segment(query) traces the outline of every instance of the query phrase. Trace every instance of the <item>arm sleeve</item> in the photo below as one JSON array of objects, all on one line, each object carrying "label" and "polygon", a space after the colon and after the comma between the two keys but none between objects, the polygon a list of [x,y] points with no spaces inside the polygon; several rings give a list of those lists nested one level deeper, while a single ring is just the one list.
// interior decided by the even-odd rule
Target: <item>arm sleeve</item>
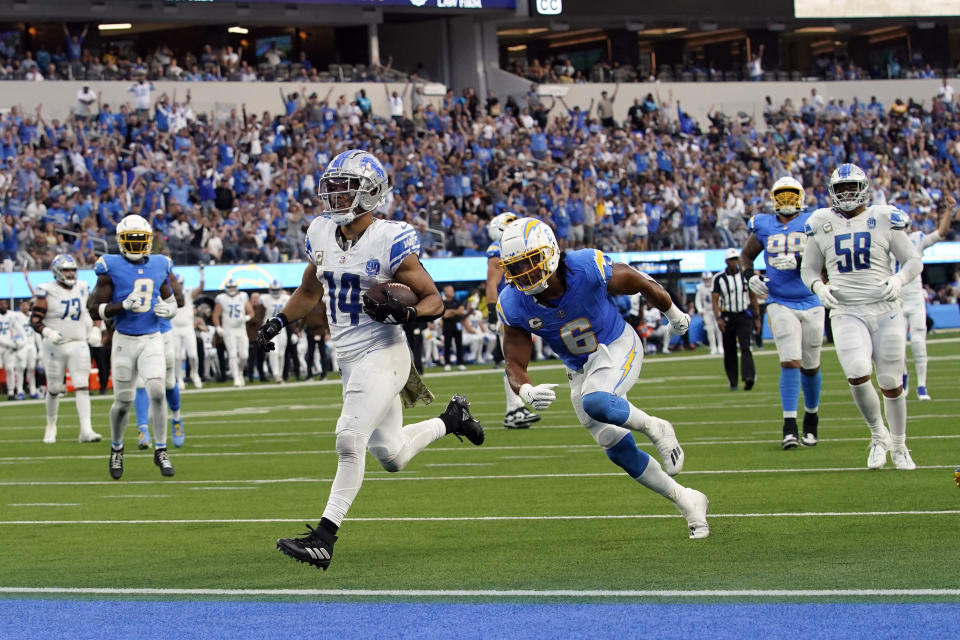
[{"label": "arm sleeve", "polygon": [[808,239],[802,259],[800,276],[804,284],[811,290],[814,283],[820,280],[820,275],[824,265],[824,256],[819,246],[812,239]]},{"label": "arm sleeve", "polygon": [[419,238],[416,232],[410,225],[404,224],[402,230],[394,238],[391,246],[389,259],[390,263],[389,268],[391,273],[397,269],[402,261],[408,256],[412,254],[419,254],[420,250],[420,243]]},{"label": "arm sleeve", "polygon": [[922,237],[920,251],[921,257],[923,251],[933,245],[941,241],[942,239],[938,230],[934,230],[932,233],[926,234]]},{"label": "arm sleeve", "polygon": [[890,250],[902,266],[900,272],[904,284],[913,280],[922,273],[923,265],[920,256],[904,231],[899,231],[893,230],[890,236]]}]

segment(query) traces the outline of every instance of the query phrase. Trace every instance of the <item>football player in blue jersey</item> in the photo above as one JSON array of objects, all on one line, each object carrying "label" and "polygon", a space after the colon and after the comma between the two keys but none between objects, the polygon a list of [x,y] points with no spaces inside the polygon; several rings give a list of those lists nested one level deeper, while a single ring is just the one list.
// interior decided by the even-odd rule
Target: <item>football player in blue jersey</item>
[{"label": "football player in blue jersey", "polygon": [[[488,234],[491,240],[486,252],[488,263],[486,289],[488,329],[499,337],[501,332],[498,324],[496,307],[499,293],[506,285],[503,268],[500,263],[500,240],[506,227],[517,219],[516,213],[504,212],[494,217],[487,226]],[[509,429],[520,429],[527,428],[540,419],[539,415],[531,411],[525,406],[523,401],[511,387],[506,375],[504,375],[504,384],[506,400],[506,410],[503,425]]]},{"label": "football player in blue jersey", "polygon": [[123,474],[124,433],[135,396],[137,376],[143,378],[150,402],[150,423],[154,436],[154,461],[163,476],[174,476],[174,468],[169,458],[166,446],[167,424],[164,377],[165,369],[164,347],[160,319],[175,316],[177,305],[169,283],[173,264],[166,256],[150,256],[153,236],[151,226],[142,216],[130,215],[122,219],[115,230],[120,255],[103,255],[97,260],[94,270],[99,278],[87,304],[94,320],[112,320],[115,328],[111,352],[113,376],[114,402],[110,409],[111,445],[109,468],[111,477],[118,480]]},{"label": "football player in blue jersey", "polygon": [[[681,334],[689,329],[689,317],[673,304],[669,294],[651,277],[624,264],[614,264],[601,251],[590,249],[561,252],[551,228],[534,218],[520,218],[507,227],[501,239],[501,263],[510,286],[501,291],[497,309],[503,332],[507,376],[514,391],[536,410],[545,410],[556,398],[553,384],[533,385],[527,370],[531,352],[532,334],[537,334],[556,352],[566,366],[573,406],[578,419],[612,460],[638,482],[675,503],[688,524],[690,538],[705,538],[710,534],[706,516],[709,501],[703,493],[681,485],[671,478],[683,468],[684,455],[671,424],[632,405],[625,397],[638,378],[643,355],[643,348],[637,333],[622,318],[611,296],[642,294],[647,302],[665,313],[674,331]],[[631,431],[643,432],[656,447],[664,467],[637,447]]]},{"label": "football player in blue jersey", "polygon": [[[768,322],[777,348],[781,366],[779,384],[783,418],[781,447],[786,450],[796,448],[800,444],[813,447],[818,441],[818,413],[821,384],[820,362],[825,316],[820,299],[805,286],[800,276],[800,264],[807,237],[803,229],[812,212],[804,212],[805,192],[802,183],[788,176],[777,179],[771,190],[775,214],[756,214],[749,222],[751,233],[740,255],[740,263],[751,290],[758,295],[767,297]],[[754,274],[754,260],[762,251],[764,255],[767,278]],[[798,433],[797,410],[801,388],[804,398],[803,436]]]}]

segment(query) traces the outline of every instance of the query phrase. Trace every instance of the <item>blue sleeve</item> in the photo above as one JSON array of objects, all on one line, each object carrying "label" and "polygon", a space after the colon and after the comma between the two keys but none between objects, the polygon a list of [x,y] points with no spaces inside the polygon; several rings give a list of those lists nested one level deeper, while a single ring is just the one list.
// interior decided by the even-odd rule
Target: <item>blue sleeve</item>
[{"label": "blue sleeve", "polygon": [[419,238],[415,230],[407,224],[402,224],[403,228],[399,234],[394,237],[390,252],[390,269],[392,273],[406,257],[412,254],[419,254],[420,250],[420,243]]},{"label": "blue sleeve", "polygon": [[94,271],[96,275],[103,275],[108,273],[108,266],[104,256],[100,256],[96,262],[94,266]]},{"label": "blue sleeve", "polygon": [[612,276],[612,268],[613,264],[611,259],[599,250],[594,250],[594,258],[597,270],[604,285],[609,282],[609,281]]}]

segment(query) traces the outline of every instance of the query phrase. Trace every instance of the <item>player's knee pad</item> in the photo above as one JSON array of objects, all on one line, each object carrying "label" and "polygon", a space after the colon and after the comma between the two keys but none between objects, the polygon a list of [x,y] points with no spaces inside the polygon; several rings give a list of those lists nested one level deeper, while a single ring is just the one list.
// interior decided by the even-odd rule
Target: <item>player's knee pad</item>
[{"label": "player's knee pad", "polygon": [[365,454],[366,445],[368,440],[368,436],[352,429],[337,430],[336,442],[336,450],[340,459],[345,460],[360,461]]},{"label": "player's knee pad", "polygon": [[65,391],[65,385],[61,382],[53,382],[48,379],[47,389],[47,393],[50,395],[57,396],[62,395]]},{"label": "player's knee pad", "polygon": [[622,425],[627,421],[630,412],[629,405],[626,400],[608,392],[596,391],[584,395],[581,401],[584,411],[594,420],[607,424]]},{"label": "player's knee pad", "polygon": [[158,378],[153,378],[145,381],[144,386],[151,401],[162,401],[165,397],[165,386],[162,380]]},{"label": "player's knee pad", "polygon": [[128,388],[120,388],[115,390],[115,402],[118,404],[128,409],[135,399],[136,389],[132,387]]},{"label": "player's knee pad", "polygon": [[619,443],[629,431],[627,429],[607,424],[596,424],[588,427],[588,430],[597,443],[604,449],[609,449]]}]

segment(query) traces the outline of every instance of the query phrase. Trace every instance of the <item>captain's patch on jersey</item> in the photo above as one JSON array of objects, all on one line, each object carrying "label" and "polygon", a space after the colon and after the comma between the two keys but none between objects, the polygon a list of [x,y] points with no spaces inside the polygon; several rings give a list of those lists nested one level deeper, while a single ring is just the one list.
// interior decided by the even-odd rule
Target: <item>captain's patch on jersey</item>
[{"label": "captain's patch on jersey", "polygon": [[831,233],[832,231],[832,225],[830,222],[826,222],[823,226],[823,231],[826,233]]},{"label": "captain's patch on jersey", "polygon": [[543,320],[537,317],[533,317],[528,320],[528,324],[532,330],[540,330],[543,326]]},{"label": "captain's patch on jersey", "polygon": [[323,251],[315,251],[314,254],[314,263],[318,266],[322,264],[323,260]]}]

